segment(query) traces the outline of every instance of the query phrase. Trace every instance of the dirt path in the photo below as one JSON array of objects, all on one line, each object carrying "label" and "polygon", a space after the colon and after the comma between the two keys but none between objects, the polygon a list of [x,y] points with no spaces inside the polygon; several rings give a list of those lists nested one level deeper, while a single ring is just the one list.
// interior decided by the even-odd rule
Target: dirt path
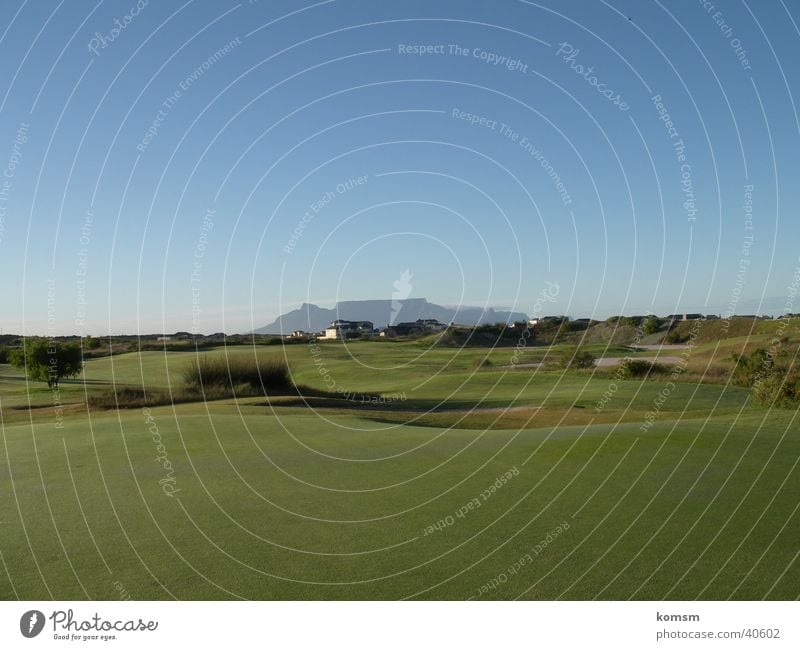
[{"label": "dirt path", "polygon": [[541,361],[536,363],[512,364],[513,365],[500,366],[501,369],[507,369],[511,370],[516,369],[533,369],[542,367],[544,365]]},{"label": "dirt path", "polygon": [[641,345],[633,346],[633,350],[658,351],[676,351],[690,349],[691,345],[681,344],[657,344],[655,345]]},{"label": "dirt path", "polygon": [[[648,356],[646,357],[631,357],[632,359],[659,363],[669,365],[678,363],[681,361],[681,357],[671,356]],[[627,357],[606,357],[597,359],[596,358],[595,365],[599,367],[604,367],[618,365],[624,361]]]}]

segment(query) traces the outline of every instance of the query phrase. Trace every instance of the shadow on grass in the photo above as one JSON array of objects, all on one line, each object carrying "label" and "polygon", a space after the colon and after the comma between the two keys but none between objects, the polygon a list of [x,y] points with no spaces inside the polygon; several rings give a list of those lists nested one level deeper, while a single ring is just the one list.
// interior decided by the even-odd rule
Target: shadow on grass
[{"label": "shadow on grass", "polygon": [[[245,383],[235,387],[214,385],[204,387],[180,388],[174,391],[150,390],[141,387],[121,386],[88,397],[88,405],[92,408],[100,410],[150,407],[186,403],[200,403],[220,400],[254,398],[260,397],[268,399],[264,404],[279,407],[315,406],[323,408],[380,408],[405,403],[405,397],[363,393],[349,393],[345,394],[320,390],[301,385],[277,387],[264,390]],[[435,402],[425,400],[417,404],[417,408],[429,408]]]}]

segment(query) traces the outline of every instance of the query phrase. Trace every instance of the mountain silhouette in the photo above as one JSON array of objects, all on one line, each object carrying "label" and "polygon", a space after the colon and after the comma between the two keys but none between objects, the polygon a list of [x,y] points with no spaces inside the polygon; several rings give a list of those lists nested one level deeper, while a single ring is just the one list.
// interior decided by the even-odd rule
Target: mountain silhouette
[{"label": "mountain silhouette", "polygon": [[525,313],[499,310],[469,306],[450,308],[431,303],[422,297],[402,300],[375,300],[343,301],[329,309],[305,302],[301,307],[280,316],[273,322],[254,331],[259,334],[288,334],[296,330],[315,332],[324,330],[330,322],[338,319],[371,321],[378,329],[389,324],[420,319],[436,319],[445,324],[476,325],[491,323],[523,321],[529,319]]}]

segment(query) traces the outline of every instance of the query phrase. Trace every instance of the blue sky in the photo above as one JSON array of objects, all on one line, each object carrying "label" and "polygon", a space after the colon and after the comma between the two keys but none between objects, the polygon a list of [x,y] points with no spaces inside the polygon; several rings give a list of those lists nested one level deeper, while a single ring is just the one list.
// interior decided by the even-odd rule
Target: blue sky
[{"label": "blue sky", "polygon": [[557,301],[543,309],[576,317],[653,312],[780,313],[796,290],[800,232],[798,193],[800,8],[791,2],[505,1],[153,2],[124,0],[99,2],[6,2],[0,23],[2,66],[0,117],[0,260],[4,277],[0,328],[28,334],[248,331],[307,301],[329,307],[338,300],[391,298],[403,270],[411,274],[409,296],[443,304],[491,305],[532,313],[548,282],[559,285]]}]

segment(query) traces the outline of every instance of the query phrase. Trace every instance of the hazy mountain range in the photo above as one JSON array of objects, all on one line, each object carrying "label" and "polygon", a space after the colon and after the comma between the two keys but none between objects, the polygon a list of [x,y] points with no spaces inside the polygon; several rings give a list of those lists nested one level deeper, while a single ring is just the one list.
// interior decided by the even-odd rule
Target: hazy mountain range
[{"label": "hazy mountain range", "polygon": [[446,307],[429,302],[422,298],[395,301],[391,300],[377,300],[343,301],[329,309],[306,303],[299,308],[278,317],[274,322],[255,330],[258,334],[288,334],[295,330],[315,332],[325,329],[331,321],[338,319],[371,321],[378,328],[396,323],[421,319],[436,319],[445,324],[453,323],[465,325],[470,325],[527,320],[527,314],[520,312],[501,311],[490,308],[463,306],[455,308]]}]

